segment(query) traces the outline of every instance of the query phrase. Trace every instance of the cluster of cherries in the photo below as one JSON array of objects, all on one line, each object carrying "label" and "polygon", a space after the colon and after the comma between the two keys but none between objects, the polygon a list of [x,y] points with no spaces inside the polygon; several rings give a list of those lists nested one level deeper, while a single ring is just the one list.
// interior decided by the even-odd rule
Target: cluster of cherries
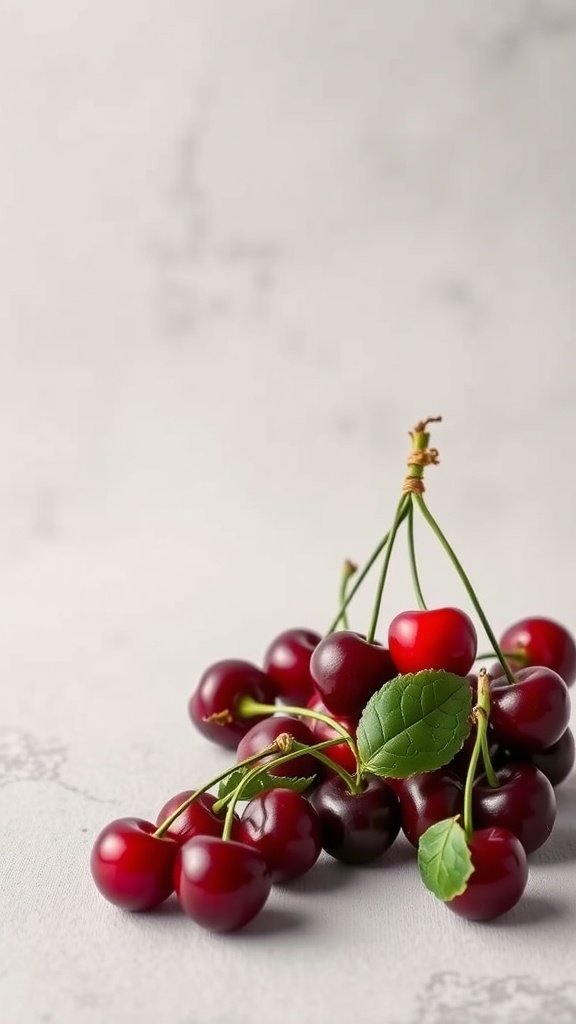
[{"label": "cluster of cherries", "polygon": [[[226,803],[205,790],[178,793],[160,810],[156,824],[135,818],[115,820],[100,833],[92,851],[92,875],[103,896],[126,910],[150,910],[175,891],[185,913],[210,930],[229,931],[245,926],[262,908],[273,884],[284,884],[312,868],[322,849],[345,864],[365,864],[381,856],[392,844],[401,828],[414,847],[431,824],[461,813],[473,734],[452,762],[439,770],[398,780],[359,774],[355,738],[358,717],[372,693],[398,674],[434,667],[466,676],[476,659],[476,632],[469,616],[456,608],[403,612],[389,625],[388,648],[346,629],[324,637],[304,628],[285,631],[268,648],[262,670],[245,661],[223,660],[206,669],[189,703],[189,715],[202,733],[228,748],[237,748],[237,764],[266,765],[267,777],[278,775],[278,786],[252,796],[239,819],[234,811],[228,835],[223,839]],[[526,855],[539,848],[550,835],[556,815],[555,787],[567,777],[575,761],[574,737],[568,727],[570,703],[567,687],[576,677],[576,645],[565,628],[547,618],[527,618],[506,631],[500,642],[515,670],[515,684],[508,682],[498,664],[492,677],[489,744],[496,780],[479,773],[473,785],[474,834],[469,845],[474,869],[465,892],[446,905],[472,920],[492,918],[511,908],[521,896],[527,881]],[[304,793],[281,785],[297,777],[310,784]],[[467,675],[474,694],[477,676]],[[294,744],[274,744],[289,736]]]}]

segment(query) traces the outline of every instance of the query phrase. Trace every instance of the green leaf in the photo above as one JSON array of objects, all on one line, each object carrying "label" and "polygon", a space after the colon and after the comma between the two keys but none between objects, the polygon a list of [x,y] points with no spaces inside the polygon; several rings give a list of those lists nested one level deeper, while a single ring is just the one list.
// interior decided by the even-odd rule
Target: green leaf
[{"label": "green leaf", "polygon": [[433,824],[420,838],[418,850],[418,863],[422,879],[426,887],[443,901],[449,901],[466,890],[468,880],[474,870],[465,833],[456,816]]},{"label": "green leaf", "polygon": [[371,697],[363,712],[357,731],[357,741],[363,770],[385,777],[406,778],[414,774],[434,770],[448,763],[460,749],[469,733],[472,696],[469,681],[459,676],[438,670],[425,670],[417,673],[399,676],[387,683]]},{"label": "green leaf", "polygon": [[[240,799],[246,801],[261,793],[280,788],[292,790],[298,792],[302,792],[310,786],[314,780],[314,776],[297,778],[277,776],[263,771],[255,777],[243,788]],[[248,773],[248,768],[235,769],[225,780],[220,783],[218,794],[218,800],[231,795],[238,787]]]}]

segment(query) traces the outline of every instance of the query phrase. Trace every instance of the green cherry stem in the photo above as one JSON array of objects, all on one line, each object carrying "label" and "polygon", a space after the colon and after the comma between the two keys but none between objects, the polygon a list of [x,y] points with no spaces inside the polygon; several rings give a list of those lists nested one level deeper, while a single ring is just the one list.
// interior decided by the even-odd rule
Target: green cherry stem
[{"label": "green cherry stem", "polygon": [[342,611],[334,629],[338,629],[341,625],[344,630],[349,630],[349,625],[346,602],[348,585],[350,578],[357,572],[358,566],[348,559],[344,562],[341,575],[339,592],[340,604]]},{"label": "green cherry stem", "polygon": [[463,584],[482,624],[497,657],[509,682],[514,685],[516,681],[496,638],[469,579],[454,550],[451,546],[428,507],[421,493],[415,493],[414,499],[420,511],[440,542],[451,561]]},{"label": "green cherry stem", "polygon": [[330,716],[306,707],[263,704],[248,696],[242,696],[236,706],[236,713],[242,718],[248,718],[261,715],[272,715],[280,712],[290,715],[317,720],[328,725],[343,738],[338,742],[346,741],[359,765],[360,761],[357,747],[353,738],[346,728]]},{"label": "green cherry stem", "polygon": [[381,604],[390,561],[395,539],[399,528],[404,518],[409,514],[410,500],[410,495],[403,494],[397,507],[394,519],[389,536],[373,608],[372,615],[366,638],[368,643],[373,643],[375,637],[380,611]]},{"label": "green cherry stem", "polygon": [[155,838],[162,838],[179,816],[201,796],[208,791],[215,785],[225,779],[235,770],[253,765],[262,758],[281,750],[281,744],[276,740],[265,747],[259,752],[229,767],[194,792],[186,800],[182,802],[170,816],[163,821],[153,834]]},{"label": "green cherry stem", "polygon": [[500,784],[492,763],[489,747],[487,732],[485,729],[482,734],[481,750],[485,774],[489,785],[493,788],[499,788]]},{"label": "green cherry stem", "polygon": [[463,824],[467,839],[471,838],[473,832],[472,809],[472,792],[479,758],[482,751],[487,729],[490,711],[490,680],[485,672],[481,672],[478,679],[478,699],[474,712],[476,724],[476,737],[469,764],[465,783]]},{"label": "green cherry stem", "polygon": [[413,583],[419,609],[426,611],[427,607],[422,591],[419,576],[415,549],[414,532],[414,512],[412,499],[410,500],[407,524],[408,544],[410,565]]},{"label": "green cherry stem", "polygon": [[[235,807],[241,796],[243,789],[260,774],[269,771],[270,764],[256,766],[247,773],[232,794],[227,809],[222,838],[226,840],[230,840],[233,828]],[[300,747],[300,749],[292,749],[287,753],[275,759],[272,767],[277,767],[297,757],[302,756],[303,751],[316,757],[316,754],[340,742],[339,739],[324,741],[317,745],[309,746],[294,744],[295,748]],[[353,788],[355,784],[351,776],[350,781],[351,792],[359,792]],[[290,736],[284,736],[285,741],[291,740]]]},{"label": "green cherry stem", "polygon": [[[513,652],[502,652],[505,658],[518,662],[522,668],[528,666],[527,656],[524,651],[517,651]],[[491,651],[478,654],[476,656],[476,661],[488,660],[497,657],[496,651]]]}]

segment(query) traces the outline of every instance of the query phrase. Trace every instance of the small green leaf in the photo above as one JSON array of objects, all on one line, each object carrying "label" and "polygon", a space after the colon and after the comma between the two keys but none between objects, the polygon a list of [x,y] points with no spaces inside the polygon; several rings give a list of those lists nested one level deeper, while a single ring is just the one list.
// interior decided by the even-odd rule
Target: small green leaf
[{"label": "small green leaf", "polygon": [[[250,800],[255,796],[268,791],[279,788],[302,792],[308,788],[314,780],[314,776],[297,778],[277,776],[263,771],[252,779],[242,790],[240,799],[244,801]],[[220,785],[218,792],[218,801],[228,796],[236,790],[248,773],[248,769],[244,768],[233,771]]]},{"label": "small green leaf", "polygon": [[363,712],[357,731],[357,741],[363,770],[385,777],[406,778],[414,774],[434,770],[448,763],[460,749],[469,733],[472,696],[469,682],[462,677],[442,671],[424,670],[414,674],[399,676],[387,683],[371,697]]},{"label": "small green leaf", "polygon": [[425,886],[443,901],[448,901],[461,894],[466,890],[468,881],[474,869],[465,833],[456,816],[433,824],[420,838],[418,850],[418,863],[421,876]]}]

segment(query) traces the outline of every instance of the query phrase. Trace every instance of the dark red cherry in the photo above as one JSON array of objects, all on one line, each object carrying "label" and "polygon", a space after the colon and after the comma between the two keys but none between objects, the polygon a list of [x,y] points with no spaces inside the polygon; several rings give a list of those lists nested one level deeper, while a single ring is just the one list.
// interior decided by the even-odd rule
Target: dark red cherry
[{"label": "dark red cherry", "polygon": [[509,627],[503,634],[500,640],[501,649],[508,654],[518,653],[522,666],[544,666],[559,674],[569,687],[576,680],[576,645],[573,637],[564,626],[553,620],[541,617],[528,617]]},{"label": "dark red cherry", "polygon": [[227,841],[216,837],[196,836],[179,849],[174,870],[174,886],[181,906],[185,913],[201,926],[216,932],[229,932],[242,928],[258,914],[268,897],[271,886],[271,876],[264,857],[257,849],[235,841]]},{"label": "dark red cherry", "polygon": [[465,677],[473,665],[477,651],[477,634],[471,619],[461,610],[449,607],[424,611],[405,611],[396,616],[390,625],[388,637],[390,653],[400,673],[414,673],[424,669],[444,670]]},{"label": "dark red cherry", "polygon": [[474,832],[469,844],[474,871],[469,879],[464,893],[447,902],[446,906],[455,913],[470,920],[490,920],[498,917],[512,909],[519,901],[525,889],[528,878],[528,868],[525,850],[517,837],[503,827],[492,827]]},{"label": "dark red cherry", "polygon": [[400,792],[400,800],[402,827],[407,838],[412,845],[417,848],[420,837],[432,825],[444,819],[453,817],[463,810],[463,782],[455,773],[446,768],[442,768],[435,771],[415,775],[404,780]]},{"label": "dark red cherry", "polygon": [[[311,731],[303,721],[292,717],[279,715],[257,722],[245,735],[241,740],[237,749],[237,760],[241,761],[248,758],[257,753],[275,740],[280,735],[285,733],[292,735],[297,742],[311,746],[315,741]],[[305,777],[317,775],[321,769],[320,762],[310,755],[305,755],[286,762],[278,767],[271,769],[271,774],[288,777]],[[277,754],[262,758],[260,763],[267,763]]]},{"label": "dark red cherry", "polygon": [[301,794],[290,790],[276,789],[253,798],[247,805],[241,818],[238,836],[239,841],[255,848],[264,856],[270,870],[273,883],[284,883],[308,871],[315,863],[322,849],[319,818],[315,810]]},{"label": "dark red cherry", "polygon": [[173,890],[173,870],[178,847],[174,839],[168,836],[161,838],[154,837],[156,826],[150,822],[136,818],[121,818],[110,823],[101,831],[94,844],[91,855],[91,872],[97,888],[106,899],[125,910],[140,911],[152,909],[167,899]]},{"label": "dark red cherry", "polygon": [[204,672],[188,704],[190,717],[199,730],[211,740],[231,749],[235,749],[240,739],[260,718],[254,717],[247,719],[241,718],[237,713],[237,704],[242,696],[249,696],[262,703],[273,703],[275,698],[274,686],[270,678],[250,663],[240,660],[229,659],[215,663]]},{"label": "dark red cherry", "polygon": [[366,639],[353,631],[340,631],[327,635],[316,648],[311,659],[310,668],[316,692],[334,715],[359,716],[368,700],[382,685],[397,675],[397,670],[387,649],[375,643],[368,643]]},{"label": "dark red cherry", "polygon": [[556,802],[553,787],[545,775],[529,762],[512,762],[496,772],[500,784],[498,788],[491,788],[484,775],[475,781],[473,789],[473,819],[478,828],[500,826],[512,832],[521,842],[527,854],[532,853],[545,843],[551,833],[556,817]]},{"label": "dark red cherry", "polygon": [[400,825],[400,809],[398,798],[382,779],[375,776],[366,776],[364,790],[357,795],[351,794],[343,780],[337,776],[323,783],[310,797],[311,803],[319,815],[323,848],[334,858],[348,864],[363,864],[375,860],[392,845],[398,833]]},{"label": "dark red cherry", "polygon": [[530,755],[530,759],[533,763],[549,780],[554,787],[560,785],[570,774],[574,766],[576,755],[574,736],[569,727],[556,742],[544,750]]},{"label": "dark red cherry", "polygon": [[[224,824],[224,815],[220,816],[214,813],[212,809],[217,799],[213,794],[205,793],[196,799],[186,810],[182,812],[170,827],[167,834],[176,840],[178,844],[182,845],[196,835],[208,835],[221,837]],[[180,792],[174,796],[162,807],[157,817],[157,828],[176,811],[178,807],[192,795],[193,790]]]},{"label": "dark red cherry", "polygon": [[533,667],[520,670],[515,674],[516,684],[492,686],[490,721],[492,732],[499,744],[510,749],[534,752],[545,750],[559,739],[567,728],[570,716],[570,699],[567,687],[559,675],[552,670],[542,667]]},{"label": "dark red cherry", "polygon": [[321,636],[315,632],[302,628],[285,630],[271,642],[265,654],[264,661],[265,672],[270,676],[280,697],[286,702],[300,706],[306,704],[313,692],[313,682],[310,672],[310,661],[312,653],[321,640]]},{"label": "dark red cherry", "polygon": [[[356,759],[348,743],[343,742],[327,749],[324,752],[327,756],[349,772],[355,774],[357,769]],[[332,718],[346,729],[351,736],[355,739],[358,722],[357,718],[333,715],[325,705],[319,696],[315,695],[308,701],[307,706],[311,709]],[[339,734],[336,730],[323,721],[314,719],[306,719],[314,738],[314,742],[318,743],[336,738]]]}]

